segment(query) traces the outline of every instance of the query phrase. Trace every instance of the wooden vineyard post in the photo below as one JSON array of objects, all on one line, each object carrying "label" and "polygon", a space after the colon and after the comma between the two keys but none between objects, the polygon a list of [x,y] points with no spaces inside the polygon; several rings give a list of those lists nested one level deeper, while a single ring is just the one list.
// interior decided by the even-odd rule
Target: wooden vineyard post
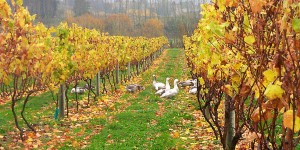
[{"label": "wooden vineyard post", "polygon": [[143,60],[142,65],[142,70],[144,73],[145,69],[145,47],[143,45],[143,57],[142,62]]},{"label": "wooden vineyard post", "polygon": [[116,68],[116,84],[119,84],[119,63],[118,61]]},{"label": "wooden vineyard post", "polygon": [[138,76],[140,72],[139,71],[139,62],[138,60],[136,67],[137,65],[136,69],[137,67],[137,74]]},{"label": "wooden vineyard post", "polygon": [[128,81],[129,81],[131,77],[130,68],[130,62],[128,62],[127,71],[128,77]]},{"label": "wooden vineyard post", "polygon": [[235,127],[235,110],[231,107],[234,107],[230,104],[232,104],[232,98],[226,95],[225,102],[225,117],[224,115],[225,122],[225,126],[227,129],[225,130],[226,134],[225,141],[225,149],[228,150],[233,150],[235,149],[235,145],[233,144],[233,140],[235,133],[234,129]]},{"label": "wooden vineyard post", "polygon": [[96,95],[99,96],[100,96],[100,87],[101,83],[100,78],[100,73],[102,72],[98,72],[96,76]]},{"label": "wooden vineyard post", "polygon": [[66,85],[62,84],[60,86],[59,95],[60,93],[59,104],[59,117],[60,119],[64,118],[65,103],[65,86]]},{"label": "wooden vineyard post", "polygon": [[144,56],[143,63],[143,73],[146,69],[146,58]]}]

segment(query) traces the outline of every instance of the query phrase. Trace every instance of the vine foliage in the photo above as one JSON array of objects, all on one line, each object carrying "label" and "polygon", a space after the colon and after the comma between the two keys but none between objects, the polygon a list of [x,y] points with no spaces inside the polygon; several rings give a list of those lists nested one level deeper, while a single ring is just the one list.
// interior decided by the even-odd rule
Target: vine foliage
[{"label": "vine foliage", "polygon": [[[299,144],[300,116],[300,36],[300,4],[298,0],[260,0],[256,1],[246,0],[215,0],[210,4],[202,5],[202,19],[199,21],[198,26],[191,37],[184,37],[186,57],[193,74],[198,77],[198,99],[201,110],[213,130],[215,135],[221,142],[224,149],[235,149],[235,147],[241,139],[251,137],[244,134],[246,131],[252,135],[248,145],[253,149],[258,147],[264,149],[293,149]],[[220,114],[219,107],[223,102],[225,106],[225,118],[220,118]]]}]

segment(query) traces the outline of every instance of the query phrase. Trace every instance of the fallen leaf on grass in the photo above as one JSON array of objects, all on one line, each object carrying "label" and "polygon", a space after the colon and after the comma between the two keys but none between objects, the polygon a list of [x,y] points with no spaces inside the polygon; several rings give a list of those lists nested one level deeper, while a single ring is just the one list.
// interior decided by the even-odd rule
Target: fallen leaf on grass
[{"label": "fallen leaf on grass", "polygon": [[102,130],[103,126],[99,125],[97,125],[93,128],[96,130]]},{"label": "fallen leaf on grass", "polygon": [[176,132],[173,132],[171,136],[174,138],[179,138],[180,137],[180,133],[178,131],[174,131]]},{"label": "fallen leaf on grass", "polygon": [[202,121],[198,121],[197,119],[196,123],[196,127],[201,127],[202,125]]},{"label": "fallen leaf on grass", "polygon": [[214,132],[213,131],[212,128],[207,128],[207,132],[210,133]]},{"label": "fallen leaf on grass", "polygon": [[186,137],[180,137],[180,139],[185,140],[189,139]]},{"label": "fallen leaf on grass", "polygon": [[57,129],[53,129],[53,132],[58,133],[64,132]]},{"label": "fallen leaf on grass", "polygon": [[156,120],[152,120],[151,123],[151,125],[157,125],[158,121]]},{"label": "fallen leaf on grass", "polygon": [[114,142],[114,140],[107,140],[106,142],[110,144],[113,144]]},{"label": "fallen leaf on grass", "polygon": [[79,147],[80,145],[76,140],[72,142],[72,146],[75,147]]},{"label": "fallen leaf on grass", "polygon": [[186,129],[185,134],[189,134],[190,133],[190,129]]}]

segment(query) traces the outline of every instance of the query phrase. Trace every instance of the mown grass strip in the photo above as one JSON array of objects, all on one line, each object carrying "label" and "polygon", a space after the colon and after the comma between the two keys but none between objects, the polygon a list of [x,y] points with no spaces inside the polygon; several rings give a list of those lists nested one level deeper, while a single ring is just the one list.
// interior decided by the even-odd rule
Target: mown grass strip
[{"label": "mown grass strip", "polygon": [[[51,118],[54,114],[55,108],[48,107],[49,105],[53,105],[53,103],[55,103],[52,98],[52,95],[49,91],[38,96],[35,96],[31,97],[28,103],[24,114],[27,119],[28,117],[28,121],[35,124],[38,123],[40,119],[47,116]],[[15,125],[13,121],[13,116],[11,110],[11,102],[9,102],[5,104],[0,106],[0,134],[1,134],[5,135],[7,131],[13,131],[15,127]],[[21,117],[21,113],[23,102],[23,100],[19,100],[17,104],[15,108],[16,108],[17,115],[19,116],[20,125],[23,126],[25,125]],[[43,108],[47,108],[46,110]]]},{"label": "mown grass strip", "polygon": [[[138,94],[137,98],[133,98],[127,97],[126,100],[132,104],[123,112],[116,115],[115,121],[106,125],[105,126],[100,134],[94,136],[88,149],[113,149],[111,150],[120,149],[168,149],[175,148],[179,140],[170,136],[170,127],[179,124],[179,120],[183,117],[186,117],[184,113],[172,106],[174,101],[177,101],[176,97],[172,99],[162,99],[158,96],[153,94],[155,93],[152,87],[152,74],[156,74],[158,78],[156,80],[164,82],[166,77],[172,77],[172,81],[176,78],[180,79],[183,73],[182,70],[184,57],[183,52],[177,49],[171,49],[166,51],[167,54],[160,63],[158,68],[152,71],[145,72],[142,77],[144,80],[144,85],[146,89]],[[163,111],[162,114],[158,115],[159,111]],[[173,83],[171,83],[171,84],[173,88]]]}]

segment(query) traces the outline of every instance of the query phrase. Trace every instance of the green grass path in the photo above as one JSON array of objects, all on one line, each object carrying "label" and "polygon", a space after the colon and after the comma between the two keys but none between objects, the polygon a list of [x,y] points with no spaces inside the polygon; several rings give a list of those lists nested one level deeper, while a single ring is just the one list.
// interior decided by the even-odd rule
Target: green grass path
[{"label": "green grass path", "polygon": [[[152,75],[156,73],[157,81],[164,82],[166,77],[171,77],[171,89],[173,86],[173,81],[175,78],[179,79],[183,77],[184,58],[184,54],[182,50],[176,49],[170,49],[164,52],[167,53],[162,57],[158,67],[154,69],[145,72],[142,76],[143,79],[142,84],[147,88],[135,96],[131,94],[125,94],[122,98],[127,100],[127,102],[132,104],[122,112],[116,115],[114,121],[106,124],[100,134],[96,135],[92,138],[91,145],[86,149],[106,149],[117,150],[125,149],[123,150],[134,149],[170,149],[175,148],[177,149],[181,142],[179,138],[175,138],[171,136],[172,131],[172,127],[180,125],[180,120],[183,118],[193,118],[183,112],[175,106],[179,100],[178,96],[172,99],[162,99],[153,93],[156,93],[152,86]],[[180,91],[181,95],[182,91]]]}]

